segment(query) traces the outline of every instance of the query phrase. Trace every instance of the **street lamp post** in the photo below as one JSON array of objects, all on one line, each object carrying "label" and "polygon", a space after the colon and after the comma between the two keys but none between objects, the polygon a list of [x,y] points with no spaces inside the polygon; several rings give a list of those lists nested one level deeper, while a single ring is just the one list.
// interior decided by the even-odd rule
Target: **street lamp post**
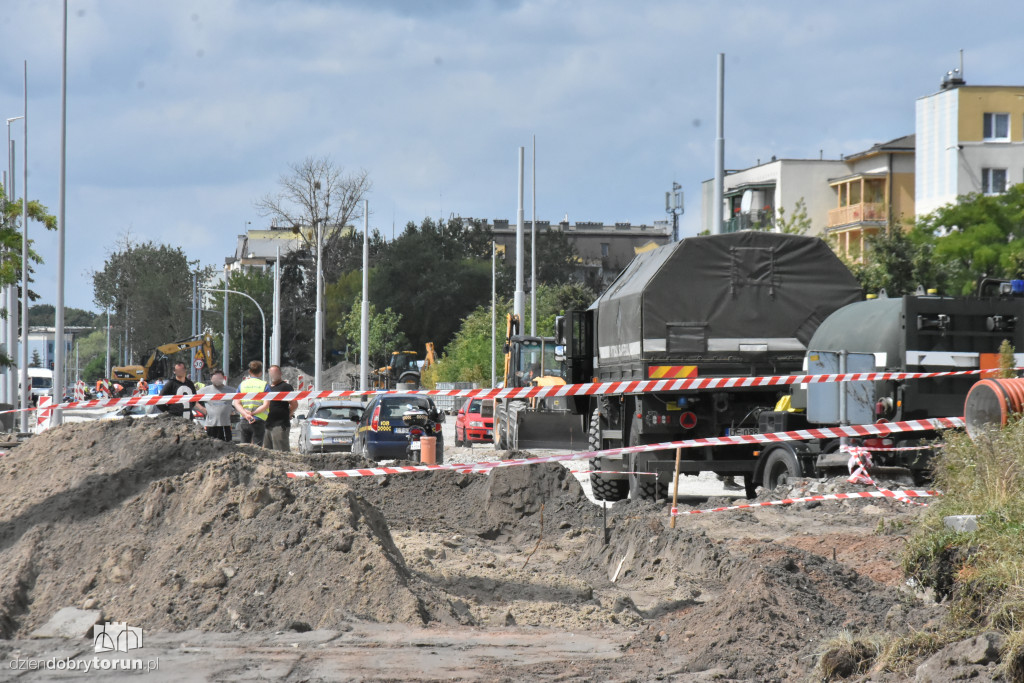
[{"label": "street lamp post", "polygon": [[[17,350],[17,326],[18,322],[16,287],[12,285],[6,285],[3,290],[2,301],[8,312],[7,320],[3,324],[3,339],[8,346],[8,353],[13,358],[18,358]],[[14,144],[11,138],[11,122],[24,119],[24,115],[6,119],[7,127],[8,185],[5,189],[8,201],[13,201],[15,193],[15,163]],[[12,404],[16,403],[15,396],[21,394],[16,390],[18,384],[11,371],[4,370],[8,377],[4,390],[3,401]]]},{"label": "street lamp post", "polygon": [[[261,357],[264,368],[264,375],[266,372],[266,320],[263,309],[257,301],[251,296],[243,292],[226,288],[220,289],[213,289],[200,287],[200,291],[206,291],[218,293],[235,294],[240,295],[250,300],[257,308],[261,316],[263,336],[261,342]],[[244,367],[244,357],[242,361]]]},{"label": "street lamp post", "polygon": [[314,390],[318,392],[321,388],[322,357],[323,347],[323,338],[322,279],[322,240],[323,218],[319,221],[315,221],[314,229],[316,234],[316,303],[315,324],[314,357]]}]

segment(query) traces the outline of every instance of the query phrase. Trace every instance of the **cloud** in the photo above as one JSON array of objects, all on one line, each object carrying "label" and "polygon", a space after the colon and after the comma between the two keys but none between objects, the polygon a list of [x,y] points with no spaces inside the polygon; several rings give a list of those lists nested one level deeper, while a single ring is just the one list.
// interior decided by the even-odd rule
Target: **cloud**
[{"label": "cloud", "polygon": [[[430,214],[515,218],[517,147],[537,136],[538,213],[540,218],[647,222],[663,218],[663,192],[676,179],[688,194],[684,230],[697,231],[700,182],[713,174],[715,53],[727,53],[726,166],[737,169],[771,157],[837,157],[913,131],[913,100],[936,89],[943,72],[955,64],[957,48],[967,48],[967,82],[1016,83],[1022,70],[1014,27],[1024,15],[1022,7],[1003,6],[999,23],[944,2],[789,3],[580,0],[350,2],[245,0],[140,3],[129,0],[70,0],[68,125],[68,303],[91,306],[91,283],[78,272],[100,268],[106,248],[129,226],[137,237],[182,245],[192,257],[220,265],[246,221],[261,221],[252,205],[294,161],[326,153],[349,169],[367,169],[374,183],[370,210],[384,233]],[[21,113],[20,60],[30,60],[30,191],[54,209],[57,203],[60,1],[12,0],[1,5],[0,106]],[[40,291],[51,301],[55,240],[48,234],[38,242],[49,263],[40,270]]]}]

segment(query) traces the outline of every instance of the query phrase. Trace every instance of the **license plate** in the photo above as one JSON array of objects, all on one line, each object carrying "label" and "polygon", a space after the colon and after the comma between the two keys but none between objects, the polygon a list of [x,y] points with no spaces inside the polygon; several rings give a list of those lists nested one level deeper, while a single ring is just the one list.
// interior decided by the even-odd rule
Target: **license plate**
[{"label": "license plate", "polygon": [[410,444],[410,446],[411,450],[416,451],[417,451],[421,450],[421,446],[419,441],[415,441]]},{"label": "license plate", "polygon": [[410,431],[409,430],[408,428],[404,428],[398,427],[400,428],[396,428],[392,431],[396,434],[406,434]]},{"label": "license plate", "polygon": [[335,444],[348,444],[352,442],[350,438],[337,437],[333,438],[327,439],[328,443]]}]

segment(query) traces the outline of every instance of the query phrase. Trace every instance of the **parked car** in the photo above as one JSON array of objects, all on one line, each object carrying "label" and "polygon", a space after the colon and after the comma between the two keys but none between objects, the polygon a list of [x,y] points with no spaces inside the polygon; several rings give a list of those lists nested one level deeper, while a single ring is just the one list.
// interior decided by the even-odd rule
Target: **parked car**
[{"label": "parked car", "polygon": [[[403,421],[403,415],[410,410],[418,409],[426,411],[432,424],[439,426],[444,420],[444,413],[439,410],[431,398],[424,396],[393,394],[382,394],[374,397],[364,411],[358,425],[352,449],[354,453],[375,461],[406,458],[409,439],[409,429]],[[435,457],[438,464],[443,463],[443,438],[439,427],[436,431],[436,448]]]},{"label": "parked car", "polygon": [[298,444],[299,451],[304,454],[316,451],[341,450],[351,450],[357,424],[364,410],[363,403],[356,401],[343,401],[317,400],[312,402],[306,415],[297,416],[299,429]]},{"label": "parked car", "polygon": [[473,442],[489,443],[493,441],[493,400],[471,399],[464,404],[457,414],[455,425],[455,446],[467,445],[472,446]]},{"label": "parked car", "polygon": [[110,420],[128,418],[153,418],[158,417],[164,414],[157,405],[135,405],[131,406],[125,406],[114,411],[105,414],[99,419],[106,420]]}]

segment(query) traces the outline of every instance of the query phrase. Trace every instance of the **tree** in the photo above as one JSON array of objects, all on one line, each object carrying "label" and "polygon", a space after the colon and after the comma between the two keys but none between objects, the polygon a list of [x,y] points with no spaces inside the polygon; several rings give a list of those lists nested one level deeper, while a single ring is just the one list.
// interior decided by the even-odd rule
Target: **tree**
[{"label": "tree", "polygon": [[780,233],[803,235],[807,233],[812,227],[812,222],[807,213],[805,199],[802,197],[796,201],[791,215],[787,218],[785,208],[780,206],[777,210],[777,215],[775,219],[775,230]]},{"label": "tree", "polygon": [[950,294],[967,294],[973,292],[981,278],[1018,278],[1024,269],[1024,185],[1017,185],[1000,195],[969,194],[959,198],[957,203],[947,205],[919,218],[914,229],[920,239],[934,241],[932,258],[947,269]]},{"label": "tree", "polygon": [[[333,281],[340,275],[346,262],[350,259],[355,247],[352,233],[346,233],[344,227],[361,216],[361,202],[372,186],[367,173],[362,170],[347,175],[329,156],[307,158],[301,162],[289,166],[289,172],[280,177],[278,192],[268,194],[256,202],[256,206],[262,215],[281,226],[289,226],[303,238],[310,254],[315,258],[315,231],[318,225],[322,230],[323,272],[326,281]],[[302,231],[302,227],[314,228],[312,232]],[[359,248],[361,258],[361,238]]]},{"label": "tree", "polygon": [[[369,329],[368,352],[371,368],[385,365],[392,351],[401,350],[409,346],[409,342],[402,330],[402,317],[390,308],[386,308],[380,313],[372,303],[369,307],[368,324]],[[357,348],[361,345],[361,301],[356,298],[349,312],[344,318],[338,331],[339,335]]]},{"label": "tree", "polygon": [[935,258],[935,240],[918,231],[905,231],[901,226],[890,223],[889,228],[867,238],[867,252],[865,262],[846,262],[848,266],[866,292],[877,293],[884,289],[889,296],[902,296],[914,293],[919,287],[944,289],[949,281],[948,270],[943,263]]},{"label": "tree", "polygon": [[[17,285],[21,282],[23,266],[21,257],[23,232],[18,224],[22,214],[22,200],[8,201],[5,187],[0,184],[0,286]],[[56,218],[48,213],[48,209],[38,201],[30,200],[27,207],[28,218],[42,224],[48,230],[56,230]],[[32,264],[42,264],[42,259],[32,247],[33,240],[29,240],[28,249],[29,264],[23,264],[27,271],[29,283],[33,282],[32,275],[34,271]],[[0,353],[0,366],[8,367],[14,364],[13,359],[5,353]],[[39,296],[30,289],[27,294],[29,300],[35,301]],[[3,310],[3,316],[9,315],[9,311]]]},{"label": "tree", "polygon": [[182,248],[151,242],[135,243],[129,235],[119,240],[105,262],[103,270],[93,272],[94,300],[98,307],[111,310],[112,337],[118,347],[126,343],[130,358],[137,358],[155,346],[191,337],[191,294],[193,273],[198,273],[200,283],[205,283],[212,273],[212,268],[199,268],[198,261],[189,260]]},{"label": "tree", "polygon": [[[93,312],[71,307],[65,307],[65,325],[71,327],[93,327],[97,326],[99,316]],[[55,307],[50,304],[37,304],[29,307],[29,325],[34,326],[53,326],[55,318]]]},{"label": "tree", "polygon": [[[269,337],[272,331],[273,272],[253,268],[233,271],[229,275],[226,288],[251,296],[261,307],[266,318],[266,345],[264,349],[264,329],[260,313],[249,298],[229,293],[228,305],[229,367],[224,369],[230,374],[233,368],[241,373],[250,361],[262,359],[265,353],[269,363],[270,354]],[[296,340],[304,334],[307,327],[301,311],[296,312],[291,302],[281,308],[282,364],[296,366]],[[203,316],[204,326],[208,326],[219,341],[217,345],[217,365],[221,364],[223,349],[223,315],[224,295],[215,291],[224,284],[216,284],[206,294],[204,307],[211,312]],[[293,283],[282,276],[282,301],[286,290],[291,296],[289,302],[294,300]]]},{"label": "tree", "polygon": [[34,349],[32,355],[31,361],[28,367],[37,368],[42,367],[42,360],[39,353],[38,349]]}]

